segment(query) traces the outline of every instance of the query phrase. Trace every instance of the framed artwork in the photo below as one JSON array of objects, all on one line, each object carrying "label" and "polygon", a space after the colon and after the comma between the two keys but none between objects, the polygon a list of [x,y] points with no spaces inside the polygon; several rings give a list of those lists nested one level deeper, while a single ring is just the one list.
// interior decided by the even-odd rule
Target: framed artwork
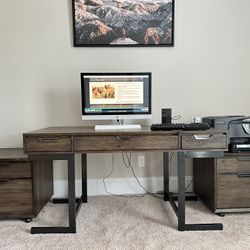
[{"label": "framed artwork", "polygon": [[74,47],[87,47],[91,46],[95,47],[102,46],[115,47],[124,46],[128,47],[137,46],[174,46],[174,0],[72,0],[73,18],[73,25]]}]

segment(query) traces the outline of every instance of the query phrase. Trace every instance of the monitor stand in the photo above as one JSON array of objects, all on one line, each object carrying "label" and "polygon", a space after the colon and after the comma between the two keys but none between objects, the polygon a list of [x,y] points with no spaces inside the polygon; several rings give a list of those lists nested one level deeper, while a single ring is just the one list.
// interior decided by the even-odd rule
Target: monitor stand
[{"label": "monitor stand", "polygon": [[141,125],[139,124],[123,124],[123,121],[118,121],[118,124],[102,125],[95,125],[95,131],[106,131],[123,130],[141,130]]}]

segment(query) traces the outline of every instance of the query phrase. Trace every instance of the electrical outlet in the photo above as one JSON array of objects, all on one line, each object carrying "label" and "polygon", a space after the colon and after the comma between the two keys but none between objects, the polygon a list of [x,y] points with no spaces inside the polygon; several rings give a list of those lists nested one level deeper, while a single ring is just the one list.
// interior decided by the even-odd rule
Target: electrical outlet
[{"label": "electrical outlet", "polygon": [[139,155],[138,158],[138,167],[145,167],[145,156],[143,155]]}]

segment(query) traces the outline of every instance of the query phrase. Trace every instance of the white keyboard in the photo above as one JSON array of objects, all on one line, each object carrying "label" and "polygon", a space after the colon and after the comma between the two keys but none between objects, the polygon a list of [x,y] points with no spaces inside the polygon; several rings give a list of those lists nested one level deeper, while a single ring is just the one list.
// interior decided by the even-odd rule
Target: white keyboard
[{"label": "white keyboard", "polygon": [[112,130],[110,131],[117,130],[139,130],[141,129],[141,125],[139,124],[128,124],[124,125],[96,125],[95,128],[96,131],[108,131]]}]

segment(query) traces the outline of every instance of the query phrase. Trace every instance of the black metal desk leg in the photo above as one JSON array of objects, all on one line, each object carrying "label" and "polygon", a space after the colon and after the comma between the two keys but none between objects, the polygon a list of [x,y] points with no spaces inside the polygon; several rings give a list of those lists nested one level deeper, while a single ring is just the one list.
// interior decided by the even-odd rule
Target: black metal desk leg
[{"label": "black metal desk leg", "polygon": [[81,156],[82,172],[82,189],[83,203],[87,203],[87,156],[86,154],[82,154]]},{"label": "black metal desk leg", "polygon": [[169,154],[168,152],[164,152],[163,155],[163,175],[164,181],[163,179],[164,193],[164,201],[168,201],[169,199]]},{"label": "black metal desk leg", "polygon": [[179,152],[178,155],[178,208],[177,212],[178,220],[178,229],[179,231],[183,231],[192,230],[192,231],[197,230],[223,230],[223,226],[221,223],[207,224],[186,224],[185,221],[185,160],[186,156],[190,156],[184,152]]}]

